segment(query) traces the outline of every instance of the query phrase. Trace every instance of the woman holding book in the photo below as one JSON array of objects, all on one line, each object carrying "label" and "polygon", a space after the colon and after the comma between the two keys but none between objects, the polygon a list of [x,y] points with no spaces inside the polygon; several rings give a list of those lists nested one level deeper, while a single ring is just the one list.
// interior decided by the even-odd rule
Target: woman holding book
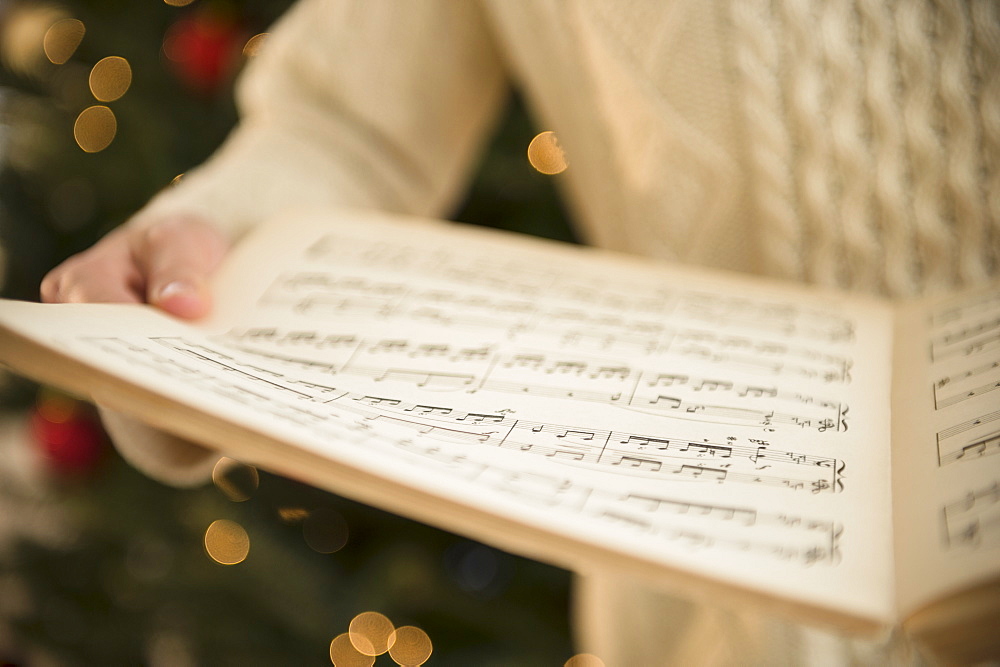
[{"label": "woman holding book", "polygon": [[[216,155],[91,249],[55,268],[42,285],[45,301],[148,301],[182,317],[199,317],[211,307],[205,281],[243,231],[274,214],[296,207],[368,208],[435,217],[447,216],[459,199],[512,81],[520,88],[540,123],[555,131],[571,165],[558,179],[583,239],[595,245],[652,257],[903,298],[989,281],[1000,273],[1000,6],[989,0],[848,1],[772,0],[648,3],[494,0],[350,1],[301,0],[279,24],[245,74],[238,92],[243,121]],[[700,606],[648,592],[642,583],[604,574],[581,581],[577,618],[581,643],[611,665],[699,662],[808,662],[821,647],[819,661],[882,660],[891,642],[863,645],[783,623]],[[124,455],[154,476],[180,484],[204,481],[215,456],[110,415],[109,427]]]}]

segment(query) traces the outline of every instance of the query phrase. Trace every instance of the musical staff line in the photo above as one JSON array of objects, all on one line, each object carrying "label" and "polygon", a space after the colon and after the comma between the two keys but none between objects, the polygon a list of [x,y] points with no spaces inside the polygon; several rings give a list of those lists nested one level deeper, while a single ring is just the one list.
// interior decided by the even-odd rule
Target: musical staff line
[{"label": "musical staff line", "polygon": [[[389,425],[414,431],[431,440],[455,443],[475,443],[544,456],[554,461],[620,473],[663,476],[687,482],[757,484],[818,492],[841,492],[844,487],[844,462],[835,459],[773,449],[764,439],[713,441],[657,436],[521,420],[505,414],[456,411],[451,407],[426,403],[407,403],[393,397],[361,394],[333,386],[269,372],[255,373],[229,354],[181,339],[155,338],[150,341],[160,349],[172,351],[191,362],[207,368],[179,371],[187,378],[198,378],[210,384],[213,390],[233,400],[293,422],[304,420],[315,425],[338,417],[331,409],[348,410],[366,420],[380,420]],[[135,353],[141,361],[161,372],[178,373],[162,354],[144,358],[150,350],[101,338],[97,342],[118,353],[125,351]],[[231,378],[221,386],[212,372]]]},{"label": "musical staff line", "polygon": [[[480,458],[475,451],[505,450],[527,444],[540,450],[554,442],[570,451],[585,453],[593,461],[619,466],[627,457],[646,458],[654,455],[697,480],[720,483],[712,477],[724,469],[726,483],[738,480],[738,462],[814,470],[819,475],[843,475],[842,461],[776,450],[765,440],[694,441],[515,419],[504,412],[472,412],[430,403],[410,403],[392,397],[355,394],[330,385],[297,378],[278,378],[272,373],[253,374],[228,354],[197,343],[161,338],[140,341],[94,337],[87,342],[109,354],[182,381],[193,389],[211,391],[217,398],[251,406],[255,412],[271,415],[345,446],[353,442],[364,451],[396,451],[419,457],[429,466],[515,498],[518,502],[554,505],[571,514],[583,513],[602,522],[610,530],[625,530],[686,549],[735,549],[760,557],[807,566],[836,564],[842,527],[830,521],[757,511],[753,508],[685,501],[677,497],[615,491],[595,484],[577,484],[547,475],[531,475],[505,466],[504,459]],[[373,420],[396,420],[392,429],[373,429]],[[297,389],[274,386],[297,382]],[[413,433],[400,437],[400,427]],[[558,462],[573,465],[573,457]]]},{"label": "musical staff line", "polygon": [[[1000,388],[1000,359],[999,359],[941,377],[933,383],[933,395],[936,410],[947,408],[990,392]],[[986,376],[986,381],[970,387],[971,381]]]},{"label": "musical staff line", "polygon": [[[617,359],[569,358],[515,350],[507,351],[491,346],[475,349],[454,350],[444,344],[412,344],[405,340],[368,341],[356,338],[341,347],[342,361],[318,361],[271,350],[262,350],[246,343],[253,335],[238,333],[218,341],[237,352],[302,368],[370,378],[377,382],[402,382],[437,391],[495,392],[594,402],[694,421],[755,425],[769,430],[781,425],[815,429],[819,432],[847,430],[849,407],[833,399],[784,390],[777,385],[760,385],[722,379],[665,373],[657,368],[633,367]],[[328,335],[299,333],[296,344],[327,341]],[[433,369],[420,360],[434,357]],[[774,409],[773,405],[787,405],[792,409]],[[704,400],[708,395],[726,400]],[[266,339],[275,338],[269,330]]]},{"label": "musical staff line", "polygon": [[[835,382],[848,382],[849,359],[776,340],[756,341],[743,335],[718,335],[709,330],[686,329],[676,332],[663,324],[665,315],[678,316],[715,327],[723,325],[785,337],[800,337],[839,345],[853,340],[852,324],[838,315],[779,303],[770,303],[646,285],[608,287],[607,281],[589,281],[585,284],[569,283],[548,272],[502,268],[478,261],[473,269],[449,273],[448,266],[468,263],[469,257],[439,257],[440,266],[426,267],[418,260],[391,269],[431,274],[445,272],[444,279],[459,281],[463,290],[411,287],[403,280],[376,280],[348,275],[310,271],[282,275],[267,289],[261,304],[319,317],[396,317],[448,327],[481,328],[512,339],[525,334],[548,336],[564,348],[618,349],[647,354],[669,353],[719,357],[719,363],[740,363],[774,373],[774,358],[787,360],[777,364],[778,372],[798,373]],[[353,261],[346,256],[337,262],[338,271],[349,271]],[[374,267],[354,255],[353,264]],[[474,292],[476,286],[490,288],[489,294]],[[542,283],[528,286],[542,275]],[[772,358],[762,365],[759,356]],[[793,363],[796,358],[810,363]],[[696,348],[687,344],[698,340]]]},{"label": "musical staff line", "polygon": [[[511,419],[489,424],[493,430],[465,430],[432,425],[420,420],[381,415],[376,417],[415,430],[432,439],[498,446],[503,449],[543,456],[562,463],[658,476],[666,475],[676,480],[720,483],[727,482],[767,485],[797,490],[807,489],[814,493],[843,491],[845,464],[837,459],[805,455],[792,452],[768,450],[765,446],[748,446],[652,437]],[[741,457],[753,463],[744,470],[737,463]],[[372,397],[354,397],[350,400],[363,401]],[[768,469],[785,472],[778,474],[762,472]]]},{"label": "musical staff line", "polygon": [[955,357],[962,356],[970,357],[985,352],[991,351],[1000,348],[1000,329],[982,335],[978,338],[958,344],[948,344],[940,342],[931,342],[931,361],[936,362]]},{"label": "musical staff line", "polygon": [[979,428],[1000,420],[1000,409],[992,412],[955,424],[936,433],[936,441],[938,460],[938,465],[942,466],[961,461],[974,460],[993,453],[1000,444],[995,437],[997,433],[988,434],[983,437],[974,437],[971,442],[967,441],[957,445],[953,443],[955,438],[971,430],[982,430]]},{"label": "musical staff line", "polygon": [[962,498],[945,505],[941,512],[943,532],[943,540],[947,548],[967,548],[972,549],[1000,547],[1000,482],[994,481],[991,485],[969,492]]},{"label": "musical staff line", "polygon": [[939,399],[937,386],[934,391],[935,409],[943,409],[960,403],[971,398],[975,398],[1000,389],[1000,380],[993,382],[981,385],[961,393],[957,393],[947,397]]},{"label": "musical staff line", "polygon": [[991,434],[983,438],[976,439],[970,443],[965,445],[958,449],[951,450],[946,454],[941,454],[939,445],[939,466],[944,466],[965,459],[973,459],[983,457],[1000,453],[1000,431]]}]

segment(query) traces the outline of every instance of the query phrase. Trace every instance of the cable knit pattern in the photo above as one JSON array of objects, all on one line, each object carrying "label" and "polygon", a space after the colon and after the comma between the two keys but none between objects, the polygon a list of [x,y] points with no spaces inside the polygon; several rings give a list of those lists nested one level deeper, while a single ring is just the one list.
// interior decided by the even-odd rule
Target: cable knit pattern
[{"label": "cable knit pattern", "polygon": [[922,289],[938,289],[950,283],[948,276],[954,273],[954,238],[947,232],[942,202],[945,163],[941,141],[941,126],[936,87],[939,65],[932,50],[930,37],[936,12],[924,2],[901,2],[897,8],[899,52],[902,76],[903,124],[911,166],[913,207],[919,272],[916,292]]},{"label": "cable knit pattern", "polygon": [[984,262],[987,273],[994,276],[1000,269],[1000,74],[1000,4],[993,0],[974,0],[970,3],[973,32],[973,60],[975,72],[975,80],[978,84],[978,114],[981,127],[981,138],[980,149],[983,174],[980,184],[980,195],[984,201],[984,214],[986,218],[984,245]]},{"label": "cable knit pattern", "polygon": [[901,87],[891,6],[882,0],[859,0],[858,7],[862,28],[862,42],[865,46],[866,79],[865,84],[865,101],[871,124],[870,131],[874,161],[872,214],[882,236],[883,257],[878,263],[884,263],[883,290],[891,294],[911,294],[916,283],[915,246],[912,213],[907,194],[910,176],[905,158],[903,133],[899,121],[900,115],[899,98]]},{"label": "cable knit pattern", "polygon": [[979,129],[976,122],[970,59],[972,30],[965,0],[942,0],[940,9],[941,55],[940,85],[945,133],[944,142],[947,147],[946,190],[946,203],[950,205],[948,215],[943,222],[954,224],[957,249],[957,268],[963,281],[968,282],[982,280],[986,274],[983,252],[984,242],[984,216],[978,180],[981,169],[978,147],[980,142]]},{"label": "cable knit pattern", "polygon": [[734,61],[742,93],[741,109],[746,123],[747,178],[767,265],[789,277],[801,276],[800,265],[809,281],[904,297],[984,281],[997,270],[998,210],[997,180],[1000,101],[996,73],[1000,67],[997,4],[944,0],[929,2],[866,0],[819,3],[808,0],[733,3]]},{"label": "cable knit pattern", "polygon": [[797,154],[793,156],[796,185],[798,189],[804,238],[802,251],[808,279],[813,282],[830,286],[838,285],[838,266],[842,259],[841,235],[836,222],[836,203],[828,178],[831,173],[831,152],[827,113],[829,93],[823,75],[824,59],[820,42],[816,38],[816,4],[807,0],[789,0],[782,4],[781,18],[782,26],[792,51],[788,59],[789,69],[788,118]]},{"label": "cable knit pattern", "polygon": [[820,21],[820,35],[824,56],[824,68],[829,74],[830,105],[829,109],[832,167],[828,176],[834,204],[830,212],[830,220],[842,228],[844,263],[838,267],[837,282],[870,292],[876,290],[880,282],[875,276],[882,250],[872,227],[870,186],[872,170],[867,117],[862,117],[863,105],[864,75],[858,15],[851,2],[831,2],[823,5]]},{"label": "cable knit pattern", "polygon": [[778,41],[769,0],[749,1],[733,3],[733,24],[737,38],[735,59],[739,71],[744,114],[747,120],[748,150],[750,154],[745,158],[748,162],[747,176],[757,219],[768,222],[766,236],[761,240],[760,249],[765,258],[764,272],[788,278],[803,279],[805,272],[801,250],[803,238],[792,180],[792,148],[778,75],[781,65]]}]

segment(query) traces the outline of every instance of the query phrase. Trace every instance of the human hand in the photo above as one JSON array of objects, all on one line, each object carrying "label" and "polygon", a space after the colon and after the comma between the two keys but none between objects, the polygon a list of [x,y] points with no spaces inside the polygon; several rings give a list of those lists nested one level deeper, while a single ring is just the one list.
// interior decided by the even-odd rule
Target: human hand
[{"label": "human hand", "polygon": [[174,315],[188,319],[201,318],[211,310],[211,296],[206,282],[228,250],[228,241],[218,229],[197,217],[170,217],[154,224],[137,227],[127,225],[114,230],[89,249],[71,257],[48,273],[41,284],[41,300],[50,303],[150,303]]}]

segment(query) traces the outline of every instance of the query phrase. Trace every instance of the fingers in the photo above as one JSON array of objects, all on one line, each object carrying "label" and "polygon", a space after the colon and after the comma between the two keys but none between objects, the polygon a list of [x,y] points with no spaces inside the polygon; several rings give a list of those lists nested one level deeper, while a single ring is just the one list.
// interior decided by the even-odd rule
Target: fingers
[{"label": "fingers", "polygon": [[208,279],[221,261],[227,249],[227,241],[215,227],[193,218],[175,218],[140,231],[132,240],[132,252],[136,265],[145,277],[145,300],[173,314],[185,318],[197,318],[206,315],[211,310],[211,297],[208,287]]},{"label": "fingers", "polygon": [[208,223],[189,217],[177,217],[141,228],[122,227],[109,234],[90,249],[70,258],[51,271],[41,283],[42,301],[53,303],[113,302],[154,304],[175,315],[185,318],[196,318],[206,315],[212,307],[207,280],[220,262],[228,247],[225,237]]},{"label": "fingers", "polygon": [[136,303],[144,301],[144,282],[133,261],[127,244],[120,233],[112,233],[90,249],[68,259],[46,275],[41,284],[41,298],[46,303],[82,303],[86,302],[109,303],[115,302]]}]

